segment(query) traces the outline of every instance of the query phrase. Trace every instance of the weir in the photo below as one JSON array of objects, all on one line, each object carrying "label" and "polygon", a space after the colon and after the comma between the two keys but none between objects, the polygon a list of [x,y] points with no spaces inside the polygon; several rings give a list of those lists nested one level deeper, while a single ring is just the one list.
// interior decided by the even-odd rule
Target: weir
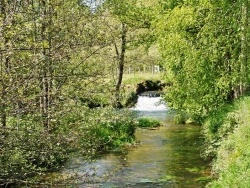
[{"label": "weir", "polygon": [[166,111],[170,109],[167,106],[167,105],[161,96],[162,92],[154,91],[146,91],[148,92],[144,92],[140,94],[139,94],[137,102],[134,108],[132,108],[132,110],[137,111]]}]

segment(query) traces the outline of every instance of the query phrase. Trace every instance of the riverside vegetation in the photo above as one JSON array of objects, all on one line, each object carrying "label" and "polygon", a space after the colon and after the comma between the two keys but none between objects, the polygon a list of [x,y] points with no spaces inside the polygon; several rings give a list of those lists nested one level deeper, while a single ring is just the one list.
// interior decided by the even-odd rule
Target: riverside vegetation
[{"label": "riverside vegetation", "polygon": [[203,149],[203,156],[213,159],[212,165],[213,169],[212,174],[214,179],[206,187],[249,187],[249,178],[250,174],[249,167],[249,126],[250,122],[249,115],[249,107],[250,109],[249,96],[250,73],[249,64],[249,39],[250,35],[249,20],[249,1],[229,1],[225,0],[213,1],[208,0],[202,1],[194,1],[165,1],[164,15],[160,14],[158,23],[156,21],[156,30],[161,51],[164,59],[163,66],[166,70],[165,79],[171,83],[166,93],[165,97],[169,106],[180,111],[174,119],[180,122],[194,121],[202,125],[202,131],[205,142]]},{"label": "riverside vegetation", "polygon": [[[106,1],[104,5],[94,10],[82,1],[74,0],[46,0],[12,1],[0,0],[0,7],[0,151],[0,187],[21,187],[50,186],[52,182],[48,182],[43,178],[46,173],[60,170],[69,159],[80,155],[88,159],[97,154],[119,147],[128,142],[134,142],[134,132],[139,122],[130,112],[118,111],[111,107],[116,107],[125,100],[120,92],[121,82],[113,71],[117,70],[117,63],[121,65],[119,70],[123,70],[125,45],[131,45],[130,54],[126,58],[129,66],[133,66],[134,60],[138,62],[137,68],[143,65],[152,66],[158,57],[146,54],[144,49],[133,43],[139,43],[139,34],[145,33],[143,26],[139,21],[127,24],[129,18],[122,16],[122,12],[116,12],[117,1]],[[140,60],[134,58],[136,47],[136,54],[141,54]],[[125,4],[120,1],[120,7],[126,8]],[[135,27],[130,31],[126,30],[131,26]],[[137,10],[143,10],[138,5]],[[149,60],[146,64],[141,61]],[[122,24],[124,29],[119,30]],[[122,38],[123,43],[119,43]]]},{"label": "riverside vegetation", "polygon": [[239,99],[232,104],[229,104],[211,113],[204,123],[203,133],[204,133],[206,140],[206,147],[207,149],[205,153],[206,156],[217,156],[213,163],[213,173],[217,180],[210,183],[207,187],[221,188],[226,187],[240,187],[245,188],[249,187],[250,180],[249,175],[250,171],[249,170],[250,148],[249,142],[250,130],[249,126],[250,122],[250,99],[248,95]]},{"label": "riverside vegetation", "polygon": [[82,108],[69,112],[64,115],[57,124],[61,126],[48,130],[36,123],[37,119],[33,120],[29,117],[25,117],[17,123],[17,119],[12,118],[7,122],[17,126],[10,126],[1,132],[1,161],[0,166],[1,182],[3,187],[12,185],[16,186],[29,185],[29,186],[50,185],[52,180],[48,182],[41,178],[47,173],[60,170],[64,165],[68,159],[79,156],[83,157],[87,160],[101,153],[116,149],[120,149],[125,144],[134,142],[134,132],[137,127],[151,127],[160,126],[159,121],[148,119],[134,119],[132,112],[118,112],[111,109],[96,109],[83,111]]},{"label": "riverside vegetation", "polygon": [[204,138],[204,157],[214,158],[213,167],[214,180],[206,186],[211,187],[247,187],[249,183],[249,144],[246,140],[249,136],[249,87],[250,83],[249,48],[250,33],[249,26],[249,0],[232,1],[226,0],[144,0],[116,0],[94,1],[96,6],[90,5],[86,1],[70,0],[42,0],[12,1],[0,0],[0,182],[0,186],[46,185],[40,177],[47,172],[61,169],[66,161],[74,155],[83,155],[88,158],[97,153],[109,150],[126,142],[133,142],[133,133],[139,122],[130,113],[124,112],[117,113],[116,109],[126,105],[126,97],[130,97],[130,81],[123,80],[125,70],[131,67],[142,70],[147,66],[159,65],[163,74],[161,79],[167,84],[165,98],[169,107],[178,111],[175,121],[186,122],[186,118],[202,125]]}]

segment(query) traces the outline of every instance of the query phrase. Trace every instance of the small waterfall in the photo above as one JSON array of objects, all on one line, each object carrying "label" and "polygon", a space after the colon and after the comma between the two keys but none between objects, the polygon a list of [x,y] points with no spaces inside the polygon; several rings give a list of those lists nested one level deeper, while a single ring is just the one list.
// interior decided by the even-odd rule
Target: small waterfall
[{"label": "small waterfall", "polygon": [[136,111],[164,111],[169,110],[169,109],[166,104],[160,96],[154,97],[147,96],[143,95],[144,96],[139,96],[136,106],[132,109]]}]

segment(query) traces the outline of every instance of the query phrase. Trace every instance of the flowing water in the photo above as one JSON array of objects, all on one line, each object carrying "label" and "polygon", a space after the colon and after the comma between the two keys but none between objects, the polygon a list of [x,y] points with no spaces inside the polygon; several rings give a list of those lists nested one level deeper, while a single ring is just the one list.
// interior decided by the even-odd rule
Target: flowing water
[{"label": "flowing water", "polygon": [[153,112],[158,111],[164,111],[168,110],[168,108],[165,103],[162,99],[161,97],[153,97],[143,96],[139,96],[138,101],[134,109],[134,110],[139,111],[149,111]]},{"label": "flowing water", "polygon": [[62,173],[75,173],[78,177],[82,177],[82,181],[78,181],[78,187],[109,188],[122,187],[139,188],[143,187],[148,188],[166,188],[170,187],[191,188],[197,188],[204,187],[208,179],[210,170],[208,164],[200,156],[201,143],[199,126],[191,125],[173,125],[170,120],[171,114],[165,104],[160,101],[161,97],[150,97],[140,96],[137,105],[133,110],[140,116],[152,117],[161,121],[165,125],[154,130],[144,129],[140,129],[136,131],[136,139],[139,144],[131,147],[123,153],[115,153],[107,154],[102,156],[92,163],[79,160],[71,163],[69,168]]}]

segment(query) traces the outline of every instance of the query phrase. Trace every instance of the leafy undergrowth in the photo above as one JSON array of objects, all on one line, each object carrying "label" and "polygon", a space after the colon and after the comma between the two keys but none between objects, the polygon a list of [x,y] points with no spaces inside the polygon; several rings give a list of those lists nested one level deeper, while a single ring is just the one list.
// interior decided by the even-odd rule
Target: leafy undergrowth
[{"label": "leafy undergrowth", "polygon": [[213,171],[216,179],[206,186],[210,188],[238,187],[245,188],[249,187],[250,183],[250,141],[249,143],[250,135],[250,97],[244,97],[237,101],[231,106],[226,106],[223,110],[216,113],[207,120],[205,124],[204,133],[206,137],[207,145],[207,151],[207,155],[213,155],[215,158],[213,165]]},{"label": "leafy undergrowth", "polygon": [[125,143],[134,142],[134,133],[136,128],[137,122],[133,116],[128,112],[119,112],[109,109],[84,110],[81,108],[72,110],[62,116],[52,124],[50,128],[44,127],[42,123],[42,119],[34,116],[24,117],[17,119],[13,117],[8,121],[8,126],[4,129],[0,129],[0,187],[11,186],[20,187],[23,185],[30,187],[36,186],[44,183],[40,177],[49,172],[61,170],[68,159],[74,157],[83,156],[87,159],[99,153],[121,146]]}]

